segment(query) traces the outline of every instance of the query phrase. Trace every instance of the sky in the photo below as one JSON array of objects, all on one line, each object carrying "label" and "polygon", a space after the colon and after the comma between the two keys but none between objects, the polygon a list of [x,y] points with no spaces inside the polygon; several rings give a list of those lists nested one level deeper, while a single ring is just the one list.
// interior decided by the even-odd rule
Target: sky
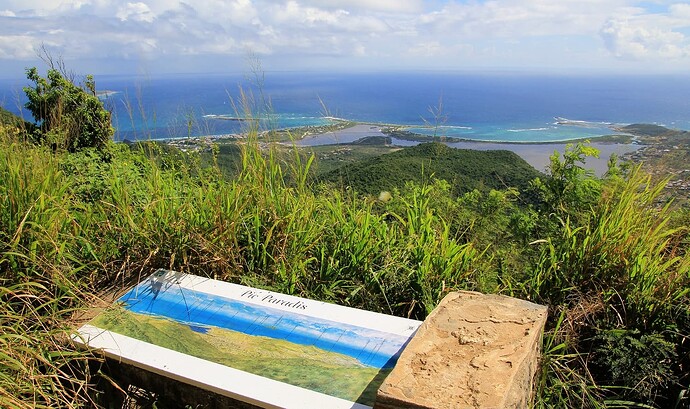
[{"label": "sky", "polygon": [[677,1],[591,0],[496,0],[492,1],[352,0],[154,0],[135,1],[94,0],[0,0],[0,78],[23,77],[25,67],[43,65],[37,54],[42,47],[64,60],[67,66],[76,72],[98,74],[132,74],[241,72],[258,65],[265,71],[388,71],[392,70],[487,71],[528,71],[552,73],[688,73],[690,66],[690,3]]}]

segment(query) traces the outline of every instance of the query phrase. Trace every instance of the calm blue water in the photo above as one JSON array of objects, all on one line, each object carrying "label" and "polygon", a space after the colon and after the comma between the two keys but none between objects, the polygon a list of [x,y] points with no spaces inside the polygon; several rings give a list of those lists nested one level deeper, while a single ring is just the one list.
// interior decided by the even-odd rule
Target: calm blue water
[{"label": "calm blue water", "polygon": [[[328,123],[327,115],[359,121],[411,125],[418,132],[492,141],[554,141],[611,134],[608,124],[653,123],[681,129],[690,129],[690,76],[553,76],[518,74],[462,74],[416,73],[340,74],[266,73],[261,87],[241,76],[183,76],[147,79],[143,78],[105,76],[96,78],[98,89],[117,91],[104,100],[113,112],[113,122],[117,130],[116,139],[166,138],[237,133],[242,130],[242,123],[208,117],[213,115],[244,116],[233,101],[239,101],[239,88],[253,95],[252,111],[263,118],[262,127],[279,128]],[[0,81],[0,101],[6,108],[16,112],[18,90],[26,81]],[[585,122],[587,126],[570,126],[555,123],[555,116]],[[441,115],[434,116],[429,109],[441,106]]]},{"label": "calm blue water", "polygon": [[379,368],[389,368],[395,365],[407,338],[401,336],[321,319],[310,318],[303,315],[241,302],[188,289],[182,289],[175,284],[166,288],[157,287],[147,280],[136,287],[119,299],[130,311],[168,318],[187,325],[196,332],[206,333],[210,327],[223,328],[255,336],[262,336],[285,340],[293,343],[317,347],[323,350],[347,355],[356,359],[364,365]]}]

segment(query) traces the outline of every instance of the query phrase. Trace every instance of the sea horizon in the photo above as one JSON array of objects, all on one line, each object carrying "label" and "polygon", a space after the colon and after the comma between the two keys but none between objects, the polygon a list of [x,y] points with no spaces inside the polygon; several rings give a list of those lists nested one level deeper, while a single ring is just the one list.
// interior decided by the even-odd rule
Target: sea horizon
[{"label": "sea horizon", "polygon": [[[616,133],[614,127],[634,123],[651,123],[675,129],[690,130],[690,76],[676,75],[600,75],[552,75],[521,73],[448,73],[425,72],[362,73],[313,73],[289,72],[261,73],[252,77],[236,74],[220,75],[168,75],[151,78],[137,76],[107,75],[96,78],[97,87],[107,108],[112,110],[116,141],[178,138],[235,134],[244,132],[242,121],[232,121],[220,118],[236,116],[243,110],[241,92],[245,93],[252,116],[269,118],[261,124],[264,129],[279,129],[326,125],[335,117],[362,123],[395,124],[408,127],[412,132],[430,135],[440,135],[472,141],[515,143],[565,142],[577,139],[591,139]],[[22,95],[19,81],[0,81],[0,103],[11,112],[20,113],[16,99]]]}]

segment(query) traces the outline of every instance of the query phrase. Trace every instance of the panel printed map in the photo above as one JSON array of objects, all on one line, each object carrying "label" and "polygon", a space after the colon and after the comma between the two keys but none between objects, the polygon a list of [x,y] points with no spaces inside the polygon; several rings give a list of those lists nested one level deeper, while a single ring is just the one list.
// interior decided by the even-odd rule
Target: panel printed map
[{"label": "panel printed map", "polygon": [[241,378],[246,373],[308,391],[300,407],[316,407],[325,403],[319,397],[333,397],[335,402],[351,402],[341,407],[367,408],[373,405],[378,387],[393,367],[399,355],[421,322],[363,311],[163,270],[159,271],[121,297],[113,307],[102,313],[89,323],[88,328],[95,328],[232,369],[234,376]]}]

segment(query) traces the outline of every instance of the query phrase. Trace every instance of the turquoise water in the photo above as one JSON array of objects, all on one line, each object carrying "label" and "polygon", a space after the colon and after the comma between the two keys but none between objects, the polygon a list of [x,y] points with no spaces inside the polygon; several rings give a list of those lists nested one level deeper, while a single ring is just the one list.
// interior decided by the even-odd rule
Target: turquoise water
[{"label": "turquoise water", "polygon": [[[332,74],[328,73],[266,73],[264,82],[260,88],[240,75],[190,76],[173,76],[154,78],[96,76],[98,90],[115,91],[103,99],[113,113],[113,122],[117,130],[116,140],[231,134],[241,132],[247,123],[220,119],[216,116],[241,116],[240,89],[247,95],[252,114],[268,119],[261,122],[262,128],[267,129],[327,124],[329,116],[364,122],[403,124],[420,133],[441,134],[475,140],[525,142],[559,141],[610,134],[611,124],[652,123],[682,129],[690,129],[690,76],[558,76],[517,74],[419,73]],[[5,81],[0,83],[0,100],[6,108],[16,112],[16,99],[26,81]],[[557,116],[576,122],[569,124],[558,123]]]}]

